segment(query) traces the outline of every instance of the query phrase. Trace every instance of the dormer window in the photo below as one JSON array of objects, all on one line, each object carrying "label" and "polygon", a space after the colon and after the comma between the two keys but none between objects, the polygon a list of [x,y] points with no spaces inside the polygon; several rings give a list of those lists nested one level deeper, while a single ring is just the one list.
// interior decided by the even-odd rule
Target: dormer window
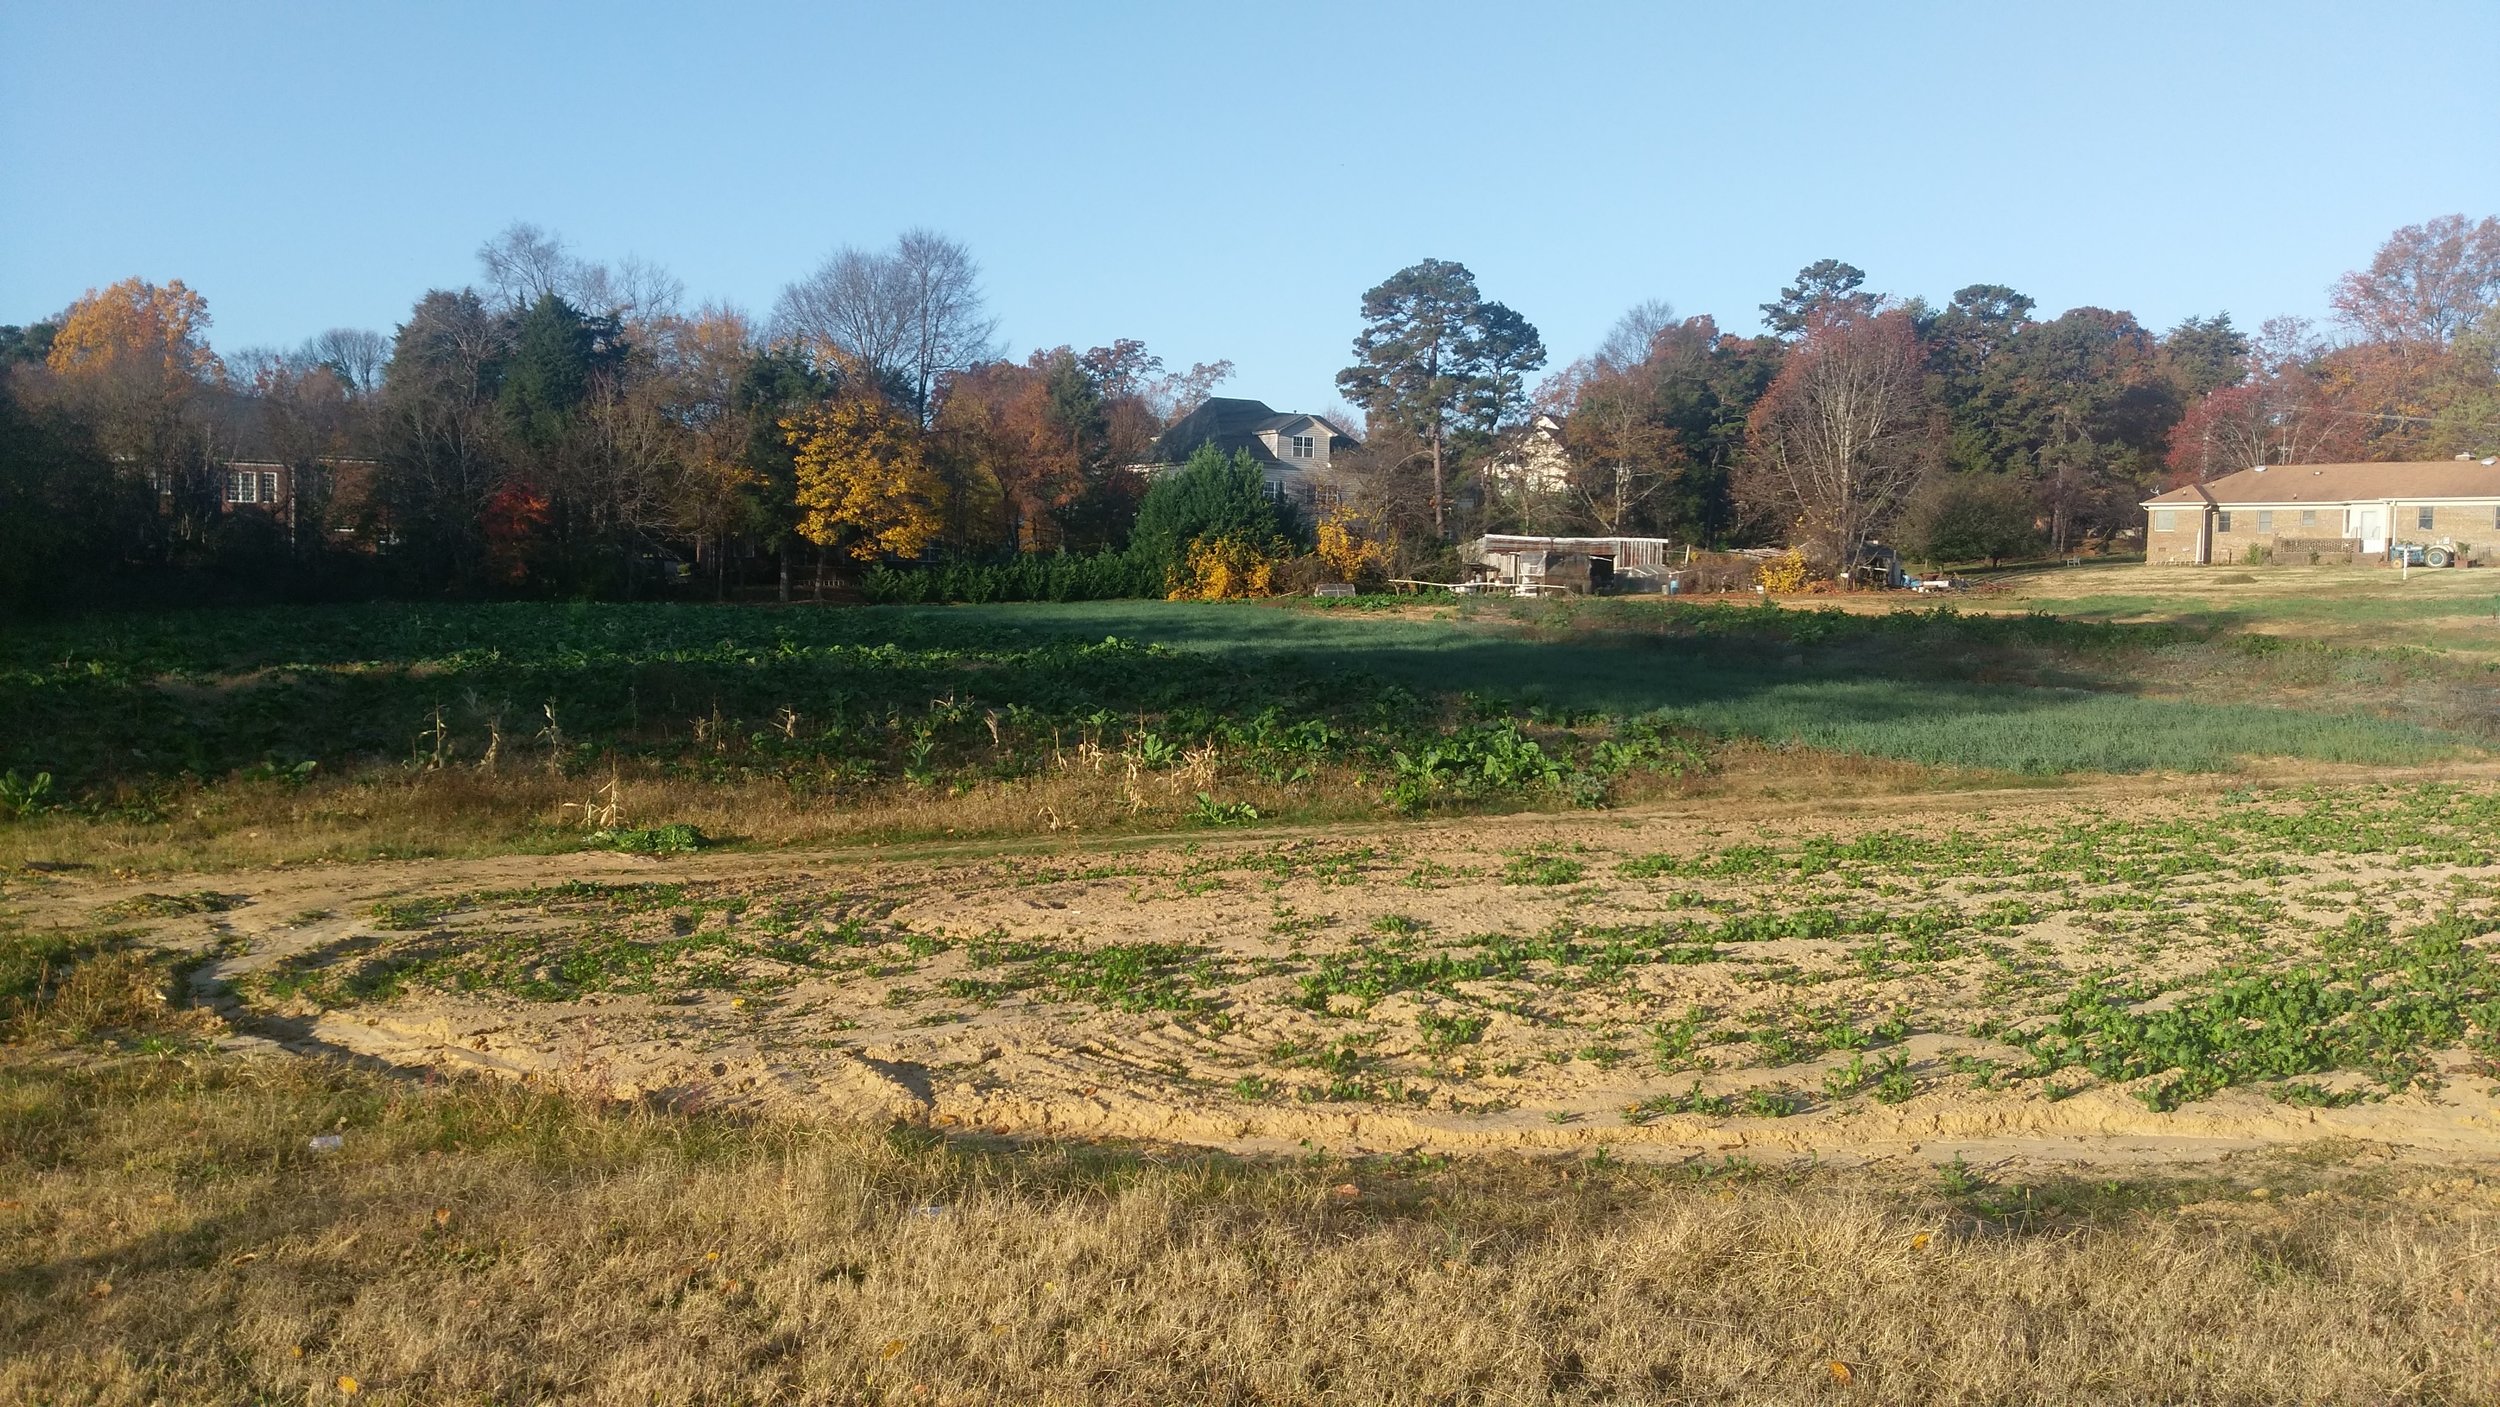
[{"label": "dormer window", "polygon": [[1292,457],[1299,459],[1309,459],[1315,456],[1315,437],[1302,435],[1291,436]]}]

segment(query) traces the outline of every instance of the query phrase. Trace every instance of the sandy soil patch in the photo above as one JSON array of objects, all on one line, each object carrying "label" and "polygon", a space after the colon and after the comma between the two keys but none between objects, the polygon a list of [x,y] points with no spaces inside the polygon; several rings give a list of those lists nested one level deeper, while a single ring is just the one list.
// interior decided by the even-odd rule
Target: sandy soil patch
[{"label": "sandy soil patch", "polygon": [[193,989],[249,1041],[415,1068],[484,1071],[612,1097],[1038,1136],[1138,1138],[1255,1151],[1595,1151],[1623,1157],[2152,1163],[2314,1140],[2357,1140],[2454,1160],[2500,1150],[2491,936],[2500,875],[2483,849],[2497,790],[2489,784],[2224,791],[2209,782],[1729,814],[1708,808],[1160,839],[1122,845],[704,855],[664,860],[588,855],[284,869],[133,886],[61,878],[14,886],[9,901],[36,922],[116,922],[201,954]]}]

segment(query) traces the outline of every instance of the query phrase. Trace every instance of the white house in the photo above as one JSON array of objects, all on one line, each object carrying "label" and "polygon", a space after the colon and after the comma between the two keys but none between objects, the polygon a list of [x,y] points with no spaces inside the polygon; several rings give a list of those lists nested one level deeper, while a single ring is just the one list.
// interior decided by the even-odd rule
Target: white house
[{"label": "white house", "polygon": [[1565,438],[1566,423],[1559,417],[1541,411],[1526,425],[1510,435],[1483,464],[1480,471],[1486,483],[1503,489],[1539,495],[1557,494],[1569,488],[1571,465]]}]

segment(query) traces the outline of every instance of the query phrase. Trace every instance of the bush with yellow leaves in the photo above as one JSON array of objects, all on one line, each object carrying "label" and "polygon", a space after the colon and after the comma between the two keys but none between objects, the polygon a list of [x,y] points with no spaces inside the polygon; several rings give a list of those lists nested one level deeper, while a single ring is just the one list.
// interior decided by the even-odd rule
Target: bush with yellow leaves
[{"label": "bush with yellow leaves", "polygon": [[1792,548],[1779,556],[1765,560],[1757,566],[1757,582],[1766,592],[1774,594],[1794,593],[1805,589],[1811,576],[1810,564],[1801,552]]},{"label": "bush with yellow leaves", "polygon": [[1352,583],[1380,580],[1385,574],[1385,557],[1381,544],[1364,535],[1361,522],[1349,507],[1340,505],[1328,513],[1317,526],[1315,554],[1336,580]]},{"label": "bush with yellow leaves", "polygon": [[1193,540],[1187,547],[1185,565],[1174,568],[1167,582],[1169,600],[1220,600],[1272,595],[1276,561],[1272,556],[1251,544],[1229,535]]}]

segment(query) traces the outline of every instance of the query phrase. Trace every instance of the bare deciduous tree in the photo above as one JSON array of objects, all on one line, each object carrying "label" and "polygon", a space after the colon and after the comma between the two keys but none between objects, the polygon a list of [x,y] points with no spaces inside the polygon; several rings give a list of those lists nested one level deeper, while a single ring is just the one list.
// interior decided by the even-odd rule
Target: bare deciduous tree
[{"label": "bare deciduous tree", "polygon": [[1649,299],[1634,305],[1617,319],[1596,351],[1594,361],[1598,369],[1620,371],[1647,362],[1658,335],[1679,324],[1674,309],[1665,299]]},{"label": "bare deciduous tree", "polygon": [[928,408],[937,376],[998,355],[992,339],[997,323],[987,315],[978,283],[978,266],[963,245],[929,230],[915,228],[899,237],[893,258],[907,313],[909,366],[919,407]]},{"label": "bare deciduous tree", "polygon": [[561,237],[528,222],[516,222],[480,247],[478,255],[490,296],[490,310],[507,315],[523,313],[545,296],[556,295],[584,314],[611,318],[646,342],[658,337],[679,314],[684,296],[683,282],[655,263],[630,255],[613,266],[575,257]]},{"label": "bare deciduous tree", "polygon": [[1846,568],[1868,537],[1883,528],[1932,459],[1920,344],[1908,314],[1894,313],[1823,321],[1807,333],[1753,412],[1742,491],[1751,505],[1788,522],[1795,544],[1825,563]]},{"label": "bare deciduous tree", "polygon": [[658,264],[629,255],[613,267],[599,263],[576,263],[572,268],[566,297],[584,312],[612,317],[629,330],[649,333],[677,319],[684,295],[684,283]]},{"label": "bare deciduous tree", "polygon": [[391,341],[378,332],[365,329],[335,328],[316,335],[305,344],[303,354],[331,370],[354,396],[366,396],[378,389],[391,354]]},{"label": "bare deciduous tree", "polygon": [[577,265],[561,238],[529,222],[516,222],[479,247],[478,255],[491,297],[488,304],[494,312],[509,313],[527,309],[547,295],[568,296],[573,292]]},{"label": "bare deciduous tree", "polygon": [[[1220,359],[1213,362],[1194,363],[1185,371],[1164,374],[1151,382],[1144,391],[1148,405],[1166,425],[1175,422],[1208,400],[1216,386],[1231,378],[1235,369],[1232,360]],[[1341,405],[1330,413],[1333,421],[1343,427],[1360,424],[1360,414]]]},{"label": "bare deciduous tree", "polygon": [[775,340],[799,343],[819,364],[873,382],[900,366],[907,332],[902,311],[891,294],[884,255],[846,247],[828,258],[818,269],[784,288],[774,306],[771,330]]},{"label": "bare deciduous tree", "polygon": [[910,401],[926,417],[941,376],[995,356],[995,322],[986,315],[975,263],[964,246],[928,230],[914,229],[899,237],[892,251],[881,253],[845,247],[816,270],[785,288],[774,306],[773,330],[776,338],[800,342],[821,362]]}]

